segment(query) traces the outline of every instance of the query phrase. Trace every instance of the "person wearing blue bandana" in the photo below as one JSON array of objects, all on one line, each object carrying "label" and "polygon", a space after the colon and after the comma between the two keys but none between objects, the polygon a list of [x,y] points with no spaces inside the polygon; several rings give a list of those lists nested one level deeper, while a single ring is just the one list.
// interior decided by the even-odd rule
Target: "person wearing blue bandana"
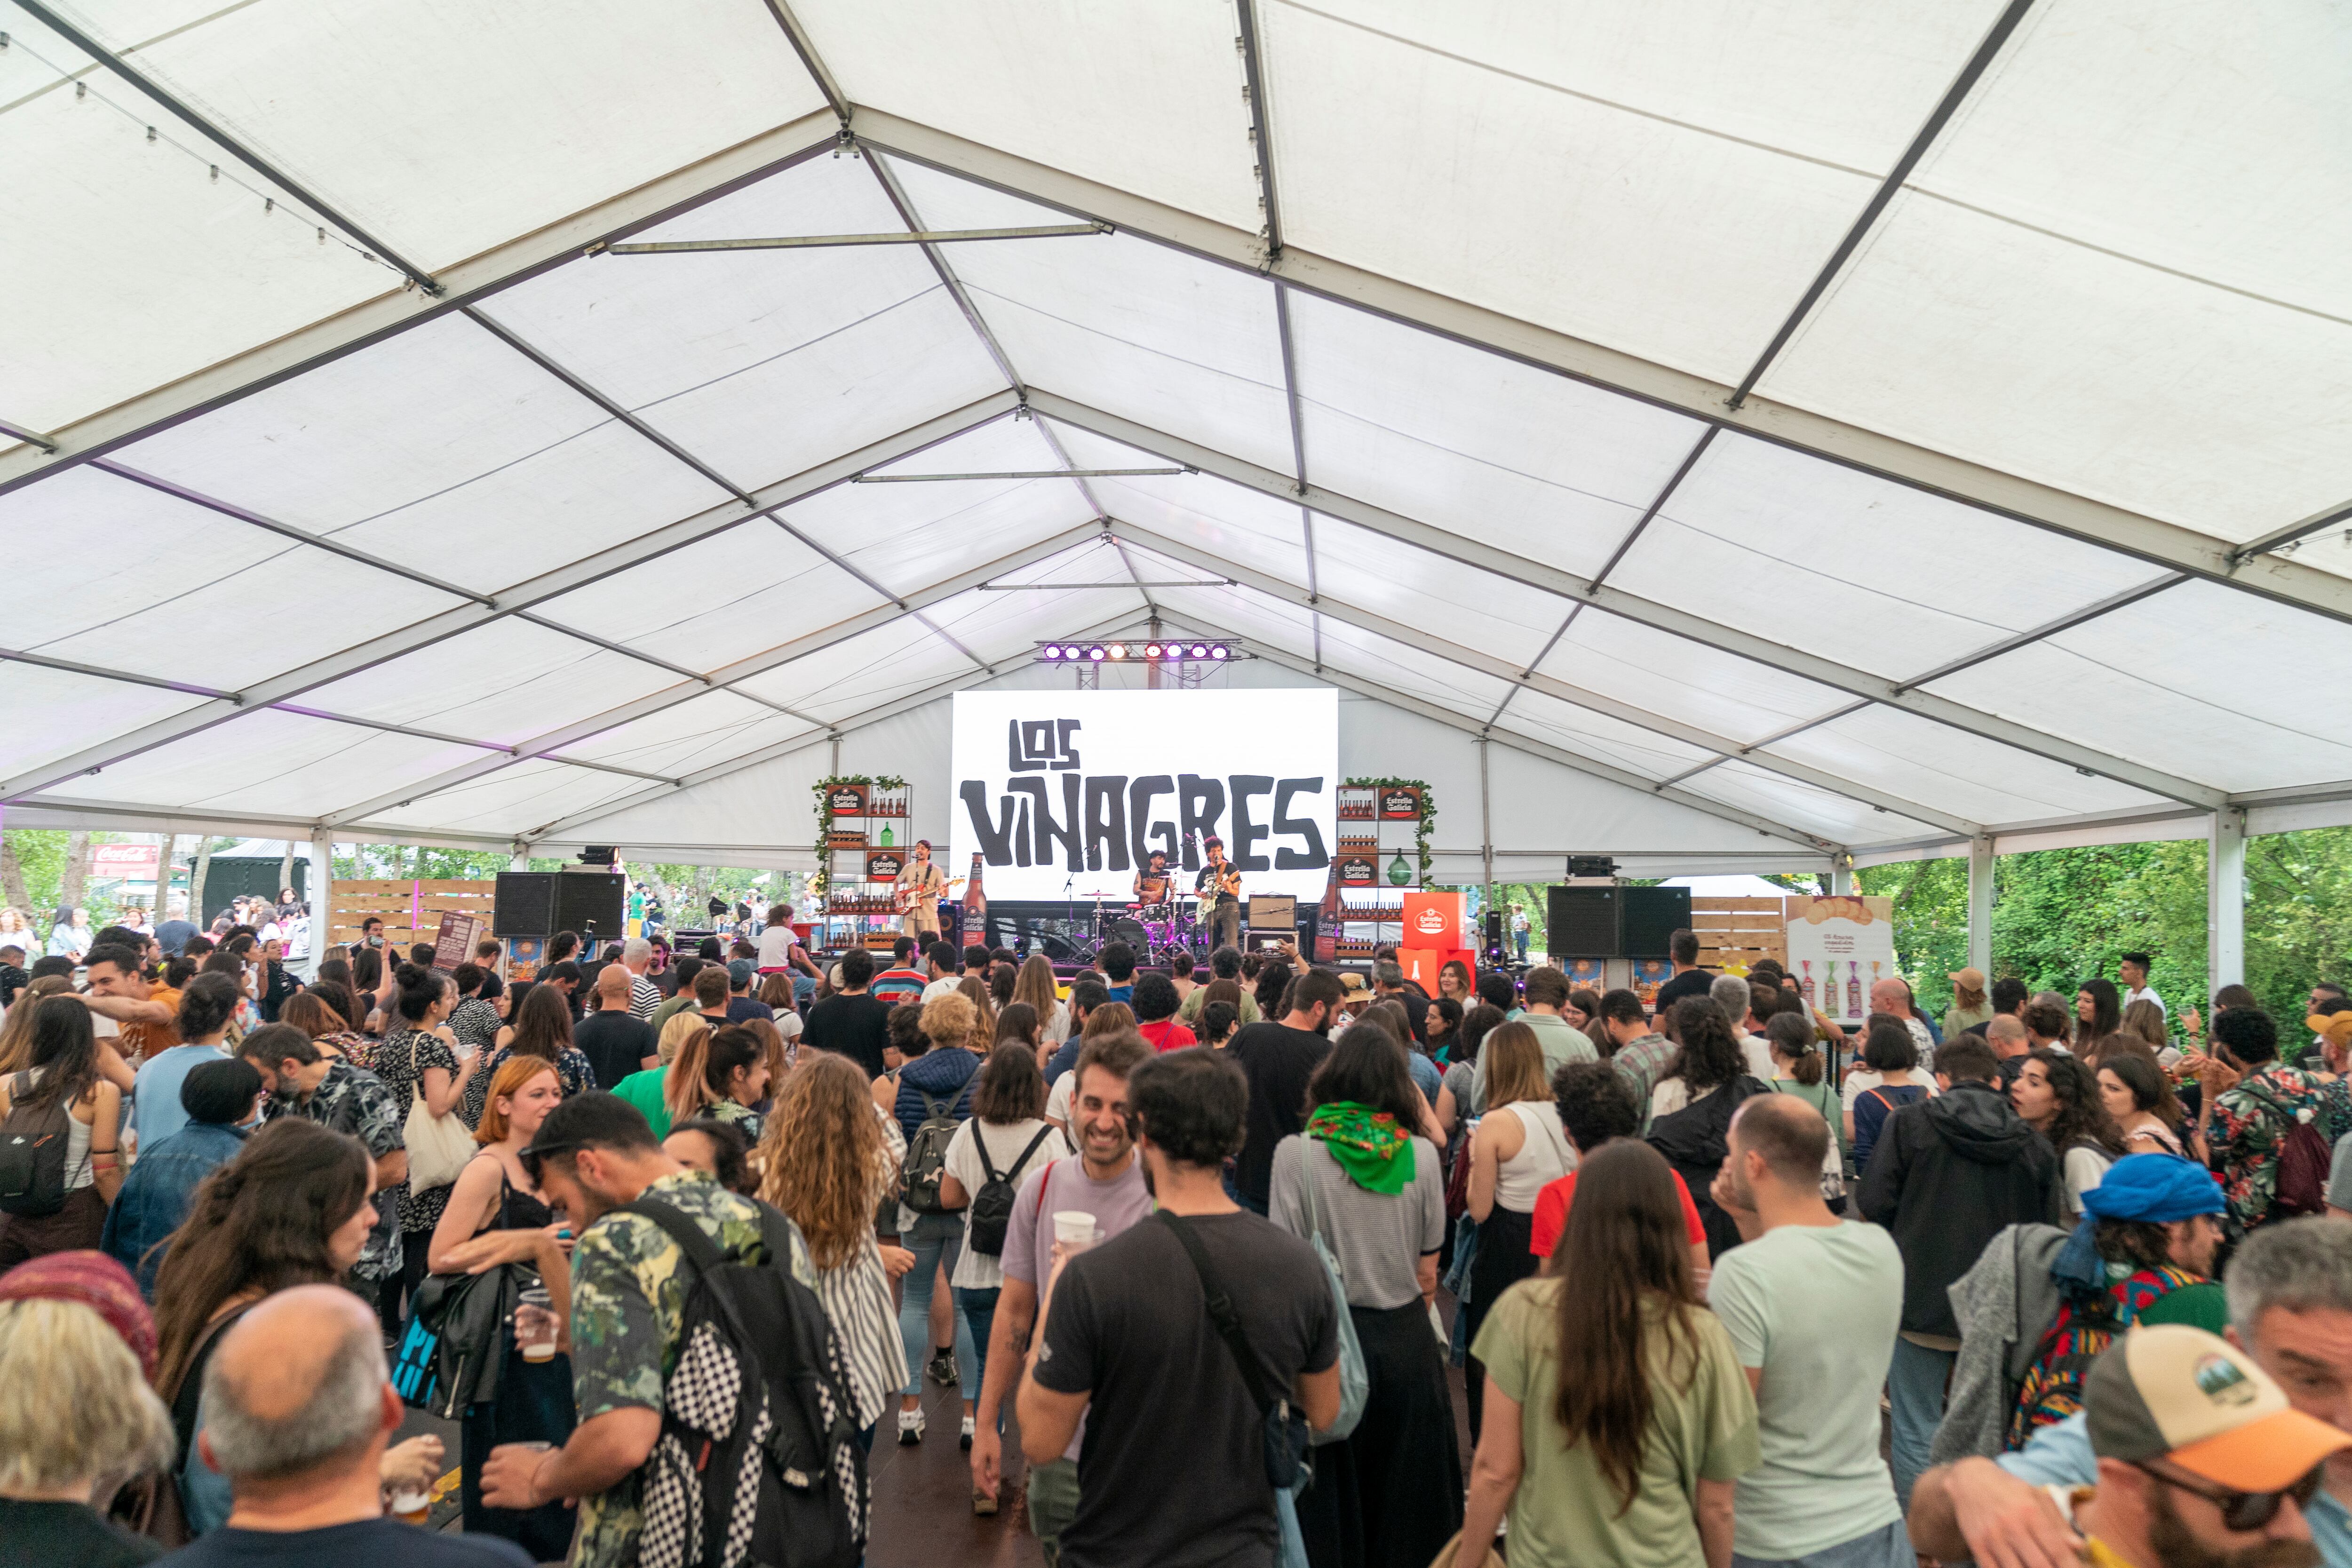
[{"label": "person wearing blue bandana", "polygon": [[[2223,1275],[2231,1326],[2225,1337],[2246,1351],[2299,1411],[2352,1432],[2352,1219],[2326,1216],[2282,1221],[2258,1229],[2238,1247]],[[2097,1464],[2082,1410],[2063,1419],[2038,1428],[2021,1449],[1991,1458],[1974,1457],[1930,1468],[1916,1482],[1908,1523],[1913,1546],[1922,1554],[1947,1561],[1972,1560],[1990,1568],[2074,1568],[2084,1546],[2056,1499],[2069,1489],[2096,1484]],[[2352,1459],[2340,1453],[2326,1463],[2322,1485],[2303,1510],[2323,1568],[2352,1568]]]}]

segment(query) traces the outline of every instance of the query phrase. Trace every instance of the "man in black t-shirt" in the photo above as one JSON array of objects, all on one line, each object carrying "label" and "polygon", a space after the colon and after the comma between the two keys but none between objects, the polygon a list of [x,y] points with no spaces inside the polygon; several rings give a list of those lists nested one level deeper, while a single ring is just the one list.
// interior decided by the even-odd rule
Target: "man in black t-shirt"
[{"label": "man in black t-shirt", "polygon": [[1202,841],[1206,860],[1195,879],[1195,895],[1207,908],[1212,948],[1234,945],[1239,942],[1240,911],[1238,898],[1240,880],[1239,869],[1225,858],[1222,840],[1212,835]]},{"label": "man in black t-shirt", "polygon": [[1697,967],[1699,942],[1695,931],[1685,929],[1674,931],[1670,936],[1669,953],[1674,972],[1670,979],[1660,985],[1654,1005],[1654,1013],[1664,1015],[1678,1001],[1686,997],[1707,995],[1715,976],[1712,972]]},{"label": "man in black t-shirt", "polygon": [[1293,983],[1289,994],[1290,1012],[1279,1021],[1267,1020],[1244,1026],[1234,1035],[1224,1052],[1244,1070],[1249,1091],[1244,1140],[1236,1163],[1234,1197],[1253,1212],[1265,1214],[1269,1201],[1270,1170],[1275,1146],[1285,1137],[1303,1131],[1307,1079],[1331,1048],[1328,1035],[1346,994],[1339,977],[1328,970],[1309,969]]},{"label": "man in black t-shirt", "polygon": [[625,967],[611,963],[598,973],[595,990],[599,1008],[584,1016],[574,1031],[574,1046],[589,1059],[598,1087],[609,1091],[625,1077],[644,1069],[644,1062],[657,1056],[657,1037],[651,1025],[630,1013],[631,977]]},{"label": "man in black t-shirt", "polygon": [[1150,1563],[1161,1568],[1273,1568],[1281,1537],[1263,1452],[1264,1419],[1233,1348],[1210,1320],[1202,1278],[1179,1237],[1180,1225],[1196,1239],[1218,1288],[1229,1297],[1263,1387],[1289,1400],[1312,1427],[1328,1427],[1339,1413],[1339,1317],[1328,1275],[1308,1243],[1233,1205],[1222,1187],[1222,1161],[1241,1143],[1247,1084],[1223,1053],[1192,1049],[1156,1056],[1134,1068],[1126,1102],[1159,1212],[1107,1241],[1057,1261],[1044,1288],[1044,1325],[1017,1397],[1020,1436],[1031,1465],[1057,1459],[1085,1418],[1076,1514],[1058,1540],[1062,1568]]},{"label": "man in black t-shirt", "polygon": [[863,948],[852,948],[838,963],[843,990],[816,1003],[808,1013],[803,1034],[803,1044],[843,1054],[858,1062],[870,1078],[881,1076],[887,1068],[883,1053],[888,1042],[888,1004],[872,995],[867,989],[874,975],[874,956]]}]

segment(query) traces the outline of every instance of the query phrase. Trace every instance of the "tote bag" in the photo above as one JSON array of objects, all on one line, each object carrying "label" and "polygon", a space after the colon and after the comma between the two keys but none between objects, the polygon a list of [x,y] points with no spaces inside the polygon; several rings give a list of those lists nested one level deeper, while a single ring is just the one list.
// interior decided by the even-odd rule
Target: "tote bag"
[{"label": "tote bag", "polygon": [[412,1193],[451,1184],[478,1151],[473,1137],[454,1110],[437,1118],[431,1113],[422,1092],[422,1071],[415,1067],[415,1045],[411,1037],[412,1102],[403,1128],[409,1162],[408,1183]]},{"label": "tote bag", "polygon": [[1340,1405],[1337,1417],[1328,1428],[1309,1433],[1310,1445],[1321,1446],[1342,1441],[1351,1435],[1360,1420],[1369,1395],[1369,1375],[1358,1334],[1352,1322],[1341,1268],[1320,1232],[1315,1179],[1303,1157],[1299,1166],[1302,1194],[1310,1228],[1309,1239],[1324,1268],[1336,1303],[1339,1337]]}]

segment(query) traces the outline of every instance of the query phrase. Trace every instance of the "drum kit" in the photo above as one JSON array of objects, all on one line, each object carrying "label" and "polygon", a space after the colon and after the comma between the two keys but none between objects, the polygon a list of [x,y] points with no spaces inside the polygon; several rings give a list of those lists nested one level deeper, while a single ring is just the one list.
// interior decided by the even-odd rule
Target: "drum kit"
[{"label": "drum kit", "polygon": [[1121,907],[1097,897],[1091,921],[1075,921],[1075,958],[1090,963],[1111,942],[1125,942],[1135,952],[1139,963],[1160,963],[1181,948],[1192,952],[1197,959],[1208,953],[1209,925],[1194,914],[1194,900],[1171,898],[1157,903],[1129,902]]}]

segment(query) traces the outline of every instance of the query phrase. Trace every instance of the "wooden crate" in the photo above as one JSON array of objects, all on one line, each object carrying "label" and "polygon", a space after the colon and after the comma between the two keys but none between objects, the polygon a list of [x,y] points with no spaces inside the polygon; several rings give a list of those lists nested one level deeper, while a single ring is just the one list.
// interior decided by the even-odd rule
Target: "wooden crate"
[{"label": "wooden crate", "polygon": [[1692,900],[1692,929],[1700,941],[1699,964],[1704,968],[1748,970],[1765,957],[1786,964],[1787,953],[1784,900],[1770,898],[1694,897]]},{"label": "wooden crate", "polygon": [[355,945],[361,939],[361,922],[371,916],[383,921],[387,953],[404,956],[408,945],[435,941],[442,912],[458,912],[490,921],[495,898],[496,881],[485,879],[335,879],[330,884],[328,943]]}]

